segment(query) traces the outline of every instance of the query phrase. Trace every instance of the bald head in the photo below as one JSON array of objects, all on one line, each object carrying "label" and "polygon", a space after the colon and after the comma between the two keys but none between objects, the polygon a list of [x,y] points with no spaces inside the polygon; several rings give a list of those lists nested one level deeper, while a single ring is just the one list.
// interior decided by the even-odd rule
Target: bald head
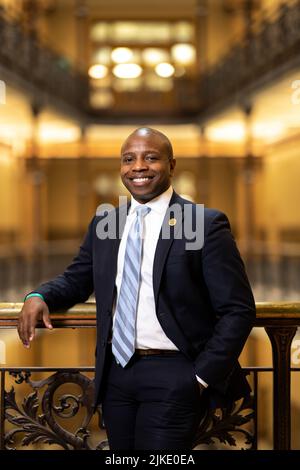
[{"label": "bald head", "polygon": [[170,141],[166,135],[159,131],[155,129],[148,127],[140,127],[130,134],[123,144],[121,150],[121,154],[123,153],[123,149],[125,148],[127,143],[131,138],[136,137],[140,137],[149,138],[153,137],[160,140],[162,144],[169,159],[173,159],[173,150],[172,145]]},{"label": "bald head", "polygon": [[172,146],[169,140],[164,134],[157,130],[146,127],[142,127],[137,129],[127,138],[122,147],[121,152],[121,167],[120,172],[123,183],[135,199],[142,204],[148,202],[161,194],[169,188],[176,162],[173,156],[173,151]]}]

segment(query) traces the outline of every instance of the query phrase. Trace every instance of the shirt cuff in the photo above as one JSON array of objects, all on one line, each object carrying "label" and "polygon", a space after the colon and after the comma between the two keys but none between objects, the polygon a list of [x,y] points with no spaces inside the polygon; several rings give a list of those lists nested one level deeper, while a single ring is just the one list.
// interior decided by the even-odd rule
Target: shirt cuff
[{"label": "shirt cuff", "polygon": [[206,389],[208,386],[208,384],[196,375],[196,377],[199,383],[200,382]]}]

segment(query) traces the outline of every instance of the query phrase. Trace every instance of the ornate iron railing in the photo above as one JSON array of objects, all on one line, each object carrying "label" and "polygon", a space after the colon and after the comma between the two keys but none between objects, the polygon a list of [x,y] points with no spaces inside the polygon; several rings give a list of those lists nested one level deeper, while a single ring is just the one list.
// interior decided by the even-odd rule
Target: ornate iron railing
[{"label": "ornate iron railing", "polygon": [[0,64],[11,73],[16,76],[18,83],[20,78],[28,84],[31,90],[34,86],[38,91],[43,93],[43,99],[48,98],[58,100],[67,105],[72,106],[77,112],[86,110],[88,102],[89,92],[88,77],[78,72],[69,62],[66,58],[58,54],[42,43],[37,35],[30,34],[24,30],[21,22],[16,19],[8,18],[3,7],[0,6]]},{"label": "ornate iron railing", "polygon": [[270,81],[289,69],[300,65],[299,49],[300,45],[300,0],[290,5],[285,4],[281,5],[276,15],[262,20],[259,25],[248,30],[242,39],[236,42],[228,53],[215,65],[205,71],[200,79],[197,91],[193,88],[195,84],[188,85],[185,80],[177,79],[178,95],[182,109],[195,110],[195,102],[202,118],[207,114],[233,103],[233,98],[242,105],[247,91],[252,90]]},{"label": "ornate iron railing", "polygon": [[[65,369],[35,368],[1,369],[1,388],[3,400],[2,407],[3,419],[1,429],[1,449],[11,450],[26,446],[33,448],[42,445],[44,449],[46,444],[68,450],[102,450],[108,448],[101,415],[101,407],[97,408],[95,416],[93,414],[93,380],[86,374],[92,372],[92,368]],[[254,420],[256,413],[253,408],[254,404],[252,399],[245,399],[229,407],[208,412],[203,418],[194,441],[194,447],[203,444],[214,444],[217,440],[222,443],[243,448],[256,448],[256,437],[254,431]],[[79,390],[71,391],[75,384]],[[35,379],[40,374],[43,378]]]},{"label": "ornate iron railing", "polygon": [[[83,368],[1,367],[1,404],[0,449],[8,449],[23,446],[34,448],[47,444],[64,449],[104,449],[108,447],[101,415],[101,406],[93,416],[93,367]],[[256,327],[264,327],[271,341],[273,356],[273,367],[250,367],[246,369],[251,378],[253,393],[249,400],[241,400],[226,408],[207,411],[206,415],[202,418],[195,440],[194,445],[221,443],[246,449],[257,449],[257,401],[259,386],[258,376],[262,372],[272,373],[273,377],[273,430],[274,448],[279,450],[290,449],[291,432],[290,395],[291,371],[300,369],[292,369],[290,365],[290,352],[292,340],[300,323],[300,303],[257,303]],[[51,317],[54,328],[79,328],[96,326],[94,302],[74,306],[65,313],[53,313]],[[0,328],[15,328],[22,304],[0,304]]]}]

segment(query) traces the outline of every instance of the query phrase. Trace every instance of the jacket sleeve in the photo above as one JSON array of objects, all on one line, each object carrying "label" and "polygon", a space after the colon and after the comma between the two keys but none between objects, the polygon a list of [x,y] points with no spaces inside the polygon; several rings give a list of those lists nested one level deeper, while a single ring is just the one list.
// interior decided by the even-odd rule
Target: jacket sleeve
[{"label": "jacket sleeve", "polygon": [[213,333],[203,349],[196,358],[195,365],[196,372],[199,377],[211,386],[225,392],[229,379],[235,368],[239,356],[254,324],[255,316],[255,303],[244,265],[230,230],[229,221],[223,213],[218,212],[210,223],[203,248],[203,256],[202,261],[204,278],[216,318],[216,322]]},{"label": "jacket sleeve", "polygon": [[39,287],[33,291],[42,294],[50,310],[64,309],[69,308],[78,303],[85,302],[90,296],[94,290],[93,277],[93,250],[92,248],[95,228],[94,223],[94,217],[89,226],[85,237],[79,249],[79,251],[71,263],[66,269],[63,274],[59,275],[54,279],[39,286]]}]

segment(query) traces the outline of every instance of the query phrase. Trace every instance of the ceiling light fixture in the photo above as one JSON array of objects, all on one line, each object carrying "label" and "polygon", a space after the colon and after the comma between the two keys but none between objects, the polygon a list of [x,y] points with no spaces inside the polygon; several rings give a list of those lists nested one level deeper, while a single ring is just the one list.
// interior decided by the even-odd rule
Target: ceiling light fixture
[{"label": "ceiling light fixture", "polygon": [[124,47],[118,47],[112,50],[111,57],[114,62],[120,64],[128,62],[132,60],[133,56],[133,52],[130,48]]},{"label": "ceiling light fixture", "polygon": [[172,64],[165,62],[156,64],[155,71],[160,77],[166,78],[170,77],[174,74],[175,70],[175,69]]},{"label": "ceiling light fixture", "polygon": [[137,64],[132,63],[128,64],[120,64],[116,65],[113,69],[113,74],[117,77],[126,79],[135,78],[139,77],[142,73],[142,68]]},{"label": "ceiling light fixture", "polygon": [[101,64],[95,64],[89,68],[88,73],[89,77],[95,79],[101,79],[107,76],[108,71],[107,67]]},{"label": "ceiling light fixture", "polygon": [[194,46],[190,44],[185,44],[181,43],[183,44],[177,44],[171,47],[171,54],[174,61],[183,65],[190,65],[194,63],[196,59],[196,51]]},{"label": "ceiling light fixture", "polygon": [[148,65],[152,66],[162,62],[166,62],[170,59],[168,51],[165,50],[160,48],[146,48],[143,50],[142,57],[144,62]]}]

